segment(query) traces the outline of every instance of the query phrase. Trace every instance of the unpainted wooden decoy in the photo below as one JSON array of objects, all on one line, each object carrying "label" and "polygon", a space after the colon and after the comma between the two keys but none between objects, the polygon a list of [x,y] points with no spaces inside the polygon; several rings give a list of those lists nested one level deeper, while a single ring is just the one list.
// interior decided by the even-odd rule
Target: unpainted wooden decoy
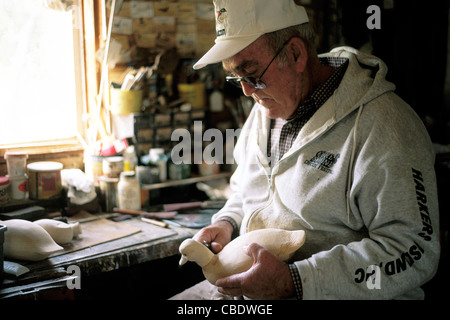
[{"label": "unpainted wooden decoy", "polygon": [[182,255],[179,264],[182,265],[189,261],[196,262],[202,269],[206,279],[213,284],[219,279],[248,270],[253,265],[253,259],[245,252],[244,247],[252,243],[256,243],[263,247],[282,261],[286,261],[304,244],[305,238],[305,232],[302,230],[291,230],[273,229],[262,229],[249,232],[236,238],[226,245],[218,254],[214,254],[210,249],[203,244],[193,239],[187,239],[180,245],[179,250]]}]

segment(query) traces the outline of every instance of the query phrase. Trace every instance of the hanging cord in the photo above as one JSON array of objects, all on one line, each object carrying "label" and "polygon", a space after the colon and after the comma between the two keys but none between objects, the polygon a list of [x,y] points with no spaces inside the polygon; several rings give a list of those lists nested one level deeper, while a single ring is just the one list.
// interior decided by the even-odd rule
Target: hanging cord
[{"label": "hanging cord", "polygon": [[353,132],[353,143],[348,176],[347,187],[346,196],[347,216],[348,224],[350,221],[350,195],[351,187],[353,179],[352,180],[354,165],[354,161],[356,152],[357,138],[357,132],[360,120],[360,117],[364,106],[360,106],[355,122],[355,124]]}]

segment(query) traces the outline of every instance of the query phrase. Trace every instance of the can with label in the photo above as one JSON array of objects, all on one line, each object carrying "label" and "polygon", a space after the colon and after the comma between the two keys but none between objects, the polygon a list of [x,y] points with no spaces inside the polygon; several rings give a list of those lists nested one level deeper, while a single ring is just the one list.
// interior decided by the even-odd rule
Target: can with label
[{"label": "can with label", "polygon": [[29,193],[29,198],[38,200],[43,199],[53,199],[60,198],[62,191],[61,171],[63,167],[62,163],[57,162],[47,161],[37,162],[31,163],[27,165],[29,181],[28,189]]}]

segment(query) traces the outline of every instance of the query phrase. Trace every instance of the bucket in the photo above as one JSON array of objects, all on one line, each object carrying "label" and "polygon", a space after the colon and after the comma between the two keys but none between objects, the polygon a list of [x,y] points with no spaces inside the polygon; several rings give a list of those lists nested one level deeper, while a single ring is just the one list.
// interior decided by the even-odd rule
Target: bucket
[{"label": "bucket", "polygon": [[35,162],[27,165],[29,179],[28,188],[29,194],[29,198],[37,200],[59,198],[61,195],[62,188],[61,175],[61,171],[63,167],[62,163],[47,161],[48,162]]},{"label": "bucket", "polygon": [[124,115],[128,114],[137,113],[141,111],[142,104],[143,90],[125,90],[117,89],[110,87],[110,109],[112,114],[119,115]]}]

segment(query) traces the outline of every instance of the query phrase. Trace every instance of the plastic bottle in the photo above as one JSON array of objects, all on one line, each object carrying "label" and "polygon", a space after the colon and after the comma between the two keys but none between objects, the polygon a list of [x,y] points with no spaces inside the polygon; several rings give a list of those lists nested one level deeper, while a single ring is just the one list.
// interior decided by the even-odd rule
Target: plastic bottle
[{"label": "plastic bottle", "polygon": [[123,209],[136,210],[141,210],[141,202],[140,185],[137,179],[136,175],[134,171],[125,171],[120,174],[120,179],[117,187],[118,189],[118,200],[119,208]]}]

